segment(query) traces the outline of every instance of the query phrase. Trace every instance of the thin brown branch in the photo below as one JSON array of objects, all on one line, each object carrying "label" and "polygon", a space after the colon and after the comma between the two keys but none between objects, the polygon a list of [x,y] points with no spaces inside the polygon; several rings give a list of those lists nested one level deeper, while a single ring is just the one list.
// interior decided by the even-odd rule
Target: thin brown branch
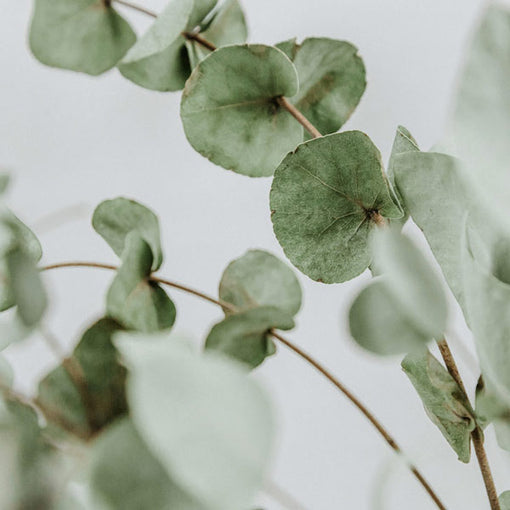
[{"label": "thin brown branch", "polygon": [[189,40],[194,41],[211,51],[214,51],[218,48],[214,44],[203,37],[197,32],[182,32],[183,37],[184,37]]},{"label": "thin brown branch", "polygon": [[310,134],[314,138],[320,138],[322,135],[314,125],[296,108],[293,104],[289,102],[287,98],[283,96],[280,96],[276,98],[277,103],[293,116]]},{"label": "thin brown branch", "polygon": [[[379,421],[358,398],[329,371],[303,350],[273,330],[271,330],[272,336],[278,340],[284,345],[304,359],[327,379],[349,399],[370,422],[393,450],[399,454],[402,454],[402,450],[396,441]],[[446,510],[446,508],[425,479],[413,464],[408,463],[408,467],[440,509]]]},{"label": "thin brown branch", "polygon": [[[492,510],[501,510],[497,491],[488,459],[484,446],[484,442],[483,433],[478,426],[471,434],[471,437],[479,465],[486,489],[487,494]],[[466,389],[454,358],[446,339],[436,341],[441,355],[448,371],[468,400]]]},{"label": "thin brown branch", "polygon": [[[327,379],[353,403],[372,424],[393,450],[399,454],[402,454],[402,450],[393,438],[377,419],[357,397],[332,374],[317,361],[304,351],[272,329],[269,333],[276,339],[312,366]],[[201,298],[232,312],[236,312],[237,308],[231,304],[221,300],[217,300],[208,295],[191,288],[163,278],[151,276],[151,280],[183,291]],[[48,265],[39,269],[43,271],[51,270],[59,268],[82,267],[100,268],[110,270],[117,270],[116,266],[107,264],[91,262],[83,262],[67,262]],[[446,508],[425,479],[414,465],[408,463],[409,469],[425,489],[436,505],[441,510],[446,510]]]}]

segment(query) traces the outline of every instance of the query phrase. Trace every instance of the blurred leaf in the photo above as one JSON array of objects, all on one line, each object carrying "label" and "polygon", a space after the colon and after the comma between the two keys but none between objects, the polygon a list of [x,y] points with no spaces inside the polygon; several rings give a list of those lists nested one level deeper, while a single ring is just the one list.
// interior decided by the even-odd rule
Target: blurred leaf
[{"label": "blurred leaf", "polygon": [[156,283],[150,280],[151,269],[154,265],[150,246],[140,236],[138,232],[133,231],[126,237],[124,250],[121,264],[109,290],[106,299],[108,315],[115,319],[125,327],[144,332],[151,332],[169,328],[174,324],[176,315],[175,306],[163,289]]},{"label": "blurred leaf", "polygon": [[470,458],[470,435],[476,426],[474,413],[464,393],[448,372],[436,359],[430,352],[424,350],[423,354],[407,355],[401,363],[404,371],[411,381],[423,402],[426,411],[432,421],[438,428],[457,454],[460,461],[468,463]]},{"label": "blurred leaf", "polygon": [[212,328],[206,340],[205,348],[223,353],[254,368],[263,362],[265,358],[276,353],[276,348],[268,333],[271,328],[286,330],[292,329],[295,325],[291,315],[279,308],[263,306],[232,315],[227,317]]},{"label": "blurred leaf", "polygon": [[379,355],[391,355],[411,352],[430,341],[432,337],[419,329],[396,298],[391,290],[391,284],[386,277],[380,277],[370,282],[358,295],[351,306],[349,314],[349,324],[351,335],[358,344],[365,349]]},{"label": "blurred leaf", "polygon": [[184,39],[181,34],[186,28],[193,9],[193,0],[172,0],[147,31],[128,52],[118,66],[121,73],[127,78],[141,86],[151,89],[163,91],[181,90],[190,73],[190,66],[184,45]]},{"label": "blurred leaf", "polygon": [[142,509],[159,510],[205,510],[209,507],[201,505],[197,502],[174,482],[156,458],[152,455],[129,419],[125,418],[114,423],[98,440],[94,446],[91,471],[91,481],[94,492],[113,510],[138,510]]},{"label": "blurred leaf", "polygon": [[499,497],[499,501],[501,506],[501,510],[510,510],[510,491],[504,491]]},{"label": "blurred leaf", "polygon": [[452,118],[450,122],[448,142],[453,152],[464,160],[467,168],[474,177],[478,186],[486,192],[497,213],[505,210],[504,216],[508,216],[510,182],[508,169],[510,165],[510,89],[508,85],[510,78],[510,11],[508,7],[491,2],[486,6],[467,52],[464,67],[461,74]]},{"label": "blurred leaf", "polygon": [[[92,432],[96,432],[127,411],[124,386],[125,384],[126,370],[118,363],[116,350],[112,343],[112,334],[121,330],[121,326],[111,319],[101,319],[90,327],[84,334],[73,353],[73,359],[66,361],[67,367],[61,365],[48,374],[39,384],[38,402],[53,415],[53,423],[65,427],[68,431],[76,432],[82,437],[86,437]],[[78,387],[69,374],[70,369],[81,382],[81,387]]]},{"label": "blurred leaf", "polygon": [[260,250],[250,250],[241,257],[230,263],[224,271],[219,287],[219,295],[220,299],[232,304],[241,310],[245,310],[261,306],[277,307],[293,316],[300,310],[302,299],[302,292],[299,282],[294,273],[286,264],[270,253]]},{"label": "blurred leaf", "polygon": [[[201,31],[200,34],[203,38],[212,43],[218,48],[227,45],[244,43],[247,38],[247,27],[243,11],[238,0],[227,0],[221,4],[219,9],[206,29]],[[195,41],[186,41],[192,69],[202,60],[211,53],[208,49]]]},{"label": "blurred leaf", "polygon": [[154,456],[159,460],[167,472],[181,489],[211,510],[237,510],[248,507],[263,480],[272,442],[273,421],[269,404],[264,393],[239,365],[211,354],[196,355],[171,339],[140,342],[137,334],[132,340],[127,333],[117,337],[116,344],[125,359],[128,369],[128,397],[132,418],[136,428]]},{"label": "blurred leaf", "polygon": [[12,384],[14,379],[14,372],[12,367],[8,360],[4,356],[0,354],[0,385],[9,387],[13,385]]},{"label": "blurred leaf", "polygon": [[270,176],[285,154],[294,148],[302,139],[303,128],[291,115],[280,107],[275,99],[280,96],[294,96],[299,88],[295,67],[279,49],[262,45],[241,45],[221,48],[212,53],[195,68],[184,89],[181,106],[181,115],[186,135],[192,146],[200,153],[216,164],[239,173],[253,177]]},{"label": "blurred leaf", "polygon": [[367,136],[359,131],[350,131],[323,137],[301,144],[294,152],[287,155],[276,171],[270,194],[273,227],[277,238],[289,259],[295,266],[312,279],[326,283],[336,283],[349,280],[363,272],[370,264],[369,235],[374,225],[374,217],[378,213],[387,218],[400,218],[403,212],[392,201],[388,184],[383,174],[380,153]]},{"label": "blurred leaf", "polygon": [[389,161],[387,175],[393,191],[395,194],[396,202],[401,206],[404,211],[404,216],[396,221],[397,224],[404,225],[409,217],[408,211],[402,196],[395,181],[395,174],[394,170],[395,158],[397,155],[409,152],[419,152],[420,150],[415,140],[409,131],[404,126],[398,126],[395,136]]},{"label": "blurred leaf", "polygon": [[[508,340],[510,332],[510,285],[497,277],[492,270],[476,258],[473,254],[468,239],[464,238],[463,242],[464,247],[460,265],[465,286],[465,297],[471,329],[473,332],[485,384],[492,401],[500,410],[496,412],[492,409],[493,419],[502,413],[507,413],[510,408],[510,375],[508,368],[510,361],[510,352],[508,348]],[[501,428],[498,438],[501,447],[510,450],[510,423],[507,416],[505,420],[496,425],[496,429]],[[507,255],[503,252],[503,257],[498,261],[499,265],[509,264]]]},{"label": "blurred leaf", "polygon": [[197,27],[201,27],[202,24],[209,14],[215,7],[219,0],[193,0],[193,9],[186,28],[187,31],[191,31]]},{"label": "blurred leaf", "polygon": [[467,317],[465,303],[462,269],[462,241],[464,234],[463,219],[468,212],[470,225],[478,234],[486,238],[499,237],[491,231],[496,229],[495,221],[487,213],[476,189],[468,178],[459,160],[443,154],[419,152],[407,152],[394,156],[392,167],[395,173],[396,183],[404,199],[405,205],[418,227],[423,231],[432,251],[442,270],[448,284]]},{"label": "blurred leaf", "polygon": [[[347,121],[359,102],[366,86],[365,67],[356,47],[347,42],[326,38],[307,38],[300,45],[292,41],[287,41],[277,47],[283,50],[293,62],[297,70],[300,84],[298,93],[292,98],[292,102],[303,114],[323,135],[336,132]],[[309,139],[310,135],[305,131],[305,139]]]},{"label": "blurred leaf", "polygon": [[35,0],[35,4],[29,38],[31,51],[40,62],[50,66],[82,72],[93,75],[99,75],[116,65],[126,52],[136,42],[136,35],[126,21],[110,6],[101,0]]},{"label": "blurred leaf", "polygon": [[146,207],[132,200],[120,197],[115,199],[103,201],[96,209],[93,215],[92,224],[97,233],[105,240],[119,257],[123,257],[127,235],[135,230],[151,248],[153,258],[152,271],[156,271],[161,265],[163,258],[160,239],[159,221],[156,215]]}]

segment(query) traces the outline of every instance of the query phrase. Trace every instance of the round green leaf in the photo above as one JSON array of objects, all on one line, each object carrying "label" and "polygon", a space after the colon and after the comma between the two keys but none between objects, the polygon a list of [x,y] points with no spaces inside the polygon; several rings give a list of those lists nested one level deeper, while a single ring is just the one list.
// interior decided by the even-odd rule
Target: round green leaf
[{"label": "round green leaf", "polygon": [[[337,131],[347,121],[359,102],[366,86],[365,67],[356,47],[347,42],[326,38],[307,38],[300,45],[291,40],[276,46],[283,50],[294,63],[297,70],[300,84],[298,94],[292,98],[292,102],[317,129],[323,134],[329,134]],[[306,131],[305,136],[308,140],[310,136]]]},{"label": "round green leaf", "polygon": [[426,344],[432,337],[425,334],[416,327],[412,320],[402,308],[389,289],[387,279],[379,277],[362,290],[353,303],[349,312],[349,324],[351,335],[360,346],[369,351],[379,355],[392,355],[410,352]]},{"label": "round green leaf", "polygon": [[402,217],[402,210],[393,202],[387,182],[383,174],[380,153],[368,137],[359,131],[350,131],[318,138],[302,144],[285,158],[276,171],[271,190],[270,199],[274,231],[286,255],[295,266],[312,279],[326,283],[342,282],[357,276],[367,268],[371,259],[368,240],[377,214],[390,218]]},{"label": "round green leaf", "polygon": [[132,232],[126,237],[125,246],[122,258],[122,264],[107,294],[107,314],[127,328],[143,332],[152,332],[169,328],[174,324],[176,315],[175,306],[166,293],[157,283],[149,280],[153,258],[150,246],[141,238],[137,232]]},{"label": "round green leaf", "polygon": [[204,20],[214,8],[218,2],[218,0],[193,0],[193,9],[186,28],[187,32],[197,28],[197,27],[201,28],[201,25]]},{"label": "round green leaf", "polygon": [[293,271],[284,263],[270,253],[260,250],[250,250],[246,254],[230,263],[224,271],[219,287],[219,298],[231,304],[242,310],[263,306],[277,307],[293,316],[298,312],[301,306],[302,294],[300,285]]},{"label": "round green leaf", "polygon": [[273,431],[273,418],[267,397],[241,366],[225,358],[207,354],[197,355],[170,339],[152,341],[149,337],[142,342],[123,333],[115,342],[128,367],[128,399],[134,425],[152,453],[179,486],[209,510],[236,510],[249,507],[264,478],[271,450]]},{"label": "round green leaf", "polygon": [[278,308],[265,306],[249,310],[229,316],[212,328],[206,340],[205,349],[221,352],[254,368],[259,365],[269,356],[275,353],[276,349],[273,342],[268,335],[268,331],[273,328],[287,330],[294,328],[294,322],[288,313]]},{"label": "round green leaf", "polygon": [[181,106],[181,115],[187,139],[195,149],[214,163],[242,174],[254,177],[269,176],[287,152],[293,149],[303,138],[303,128],[276,101],[277,96],[294,96],[298,89],[298,82],[295,68],[283,52],[273,47],[261,45],[241,45],[220,48],[203,60],[194,70],[184,89]]},{"label": "round green leaf", "polygon": [[4,356],[0,354],[0,384],[10,387],[12,385],[14,378],[14,372],[12,367],[8,360]]},{"label": "round green leaf", "polygon": [[193,0],[172,0],[149,29],[128,52],[118,66],[121,73],[130,80],[146,88],[163,91],[181,90],[190,73],[190,67],[184,44],[184,39],[181,34],[186,28],[193,9]]},{"label": "round green leaf", "polygon": [[146,207],[132,200],[121,197],[115,199],[102,202],[93,213],[92,224],[97,233],[101,235],[119,257],[123,256],[126,239],[129,233],[136,231],[147,243],[151,249],[153,258],[152,271],[157,270],[161,265],[163,258],[160,239],[159,222],[157,216]]},{"label": "round green leaf", "polygon": [[35,4],[29,38],[31,51],[40,62],[50,66],[82,72],[93,75],[99,75],[116,65],[136,40],[136,35],[126,21],[104,0],[35,0]]},{"label": "round green leaf", "polygon": [[501,510],[510,510],[510,491],[504,491],[499,497],[499,501],[501,506]]}]

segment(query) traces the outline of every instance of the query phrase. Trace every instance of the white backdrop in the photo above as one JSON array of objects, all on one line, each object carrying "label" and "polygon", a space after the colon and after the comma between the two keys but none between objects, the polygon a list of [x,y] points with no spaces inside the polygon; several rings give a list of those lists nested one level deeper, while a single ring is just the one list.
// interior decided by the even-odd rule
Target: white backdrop
[{"label": "white backdrop", "polygon": [[[178,114],[179,93],[162,94],[144,90],[123,79],[115,69],[99,78],[46,68],[34,60],[27,49],[26,38],[31,6],[29,0],[0,0],[0,85],[0,164],[15,176],[9,197],[12,207],[39,234],[45,250],[44,261],[85,260],[116,262],[115,256],[89,225],[92,208],[103,199],[123,194],[146,203],[160,215],[166,258],[161,273],[214,294],[221,273],[228,262],[250,248],[262,248],[284,256],[272,233],[268,207],[269,179],[252,180],[223,170],[199,156],[186,142]],[[252,42],[274,43],[291,37],[324,36],[349,40],[358,46],[367,66],[368,87],[360,106],[345,128],[367,131],[387,159],[397,124],[408,127],[424,149],[430,147],[440,136],[465,41],[483,1],[473,0],[244,0]],[[353,509],[435,509],[417,482],[394,462],[394,454],[355,408],[301,360],[281,347],[279,354],[257,371],[257,376],[272,393],[281,426],[271,477],[310,510]],[[368,275],[347,284],[326,286],[301,277],[306,299],[295,330],[289,336],[327,365],[368,404],[413,457],[451,509],[478,510],[488,507],[476,463],[461,465],[427,417],[396,359],[381,360],[360,351],[349,337],[346,318],[349,303]],[[46,275],[52,298],[49,326],[69,349],[86,326],[101,314],[104,293],[113,275],[98,270],[70,269]],[[25,391],[31,391],[36,377],[56,363],[42,342],[36,337],[28,344],[8,348],[7,354],[21,374],[16,383]],[[221,311],[177,292],[170,293],[179,308],[176,329],[202,339]],[[510,489],[510,460],[496,449],[490,432],[488,442],[500,489]],[[65,223],[58,226],[46,215],[75,204]],[[139,13],[125,12],[141,30],[150,22]],[[267,510],[279,510],[282,506],[263,494],[261,500]],[[161,9],[165,0],[137,0],[149,8]],[[477,374],[466,363],[461,363],[472,387]],[[471,338],[453,321],[465,345],[472,350]]]}]

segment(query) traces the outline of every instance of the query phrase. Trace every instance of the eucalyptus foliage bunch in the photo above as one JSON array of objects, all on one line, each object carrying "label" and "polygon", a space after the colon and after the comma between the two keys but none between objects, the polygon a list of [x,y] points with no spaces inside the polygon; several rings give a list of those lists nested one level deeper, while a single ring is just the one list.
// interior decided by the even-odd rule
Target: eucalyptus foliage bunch
[{"label": "eucalyptus foliage bunch", "polygon": [[[276,45],[248,44],[245,18],[238,0],[172,0],[160,14],[123,0],[35,0],[29,36],[31,53],[45,65],[98,76],[116,66],[123,76],[139,86],[159,91],[182,91],[181,118],[190,146],[219,167],[254,178],[273,176],[268,208],[277,240],[292,265],[314,281],[337,285],[370,270],[374,276],[355,298],[348,314],[353,341],[378,356],[402,356],[402,366],[431,419],[461,462],[469,463],[474,448],[492,510],[510,509],[510,485],[496,489],[484,444],[484,429],[494,426],[500,448],[510,451],[510,225],[505,212],[510,161],[510,11],[493,3],[485,10],[467,56],[447,134],[433,151],[422,151],[407,128],[398,127],[386,171],[378,149],[363,131],[339,131],[358,104],[366,87],[365,67],[355,45],[323,37],[284,41]],[[0,348],[25,340],[38,331],[61,362],[40,381],[36,396],[21,395],[12,383],[14,374],[5,356],[0,355],[0,509],[199,510],[249,510],[265,481],[274,441],[274,418],[270,400],[249,373],[284,345],[316,369],[359,409],[395,453],[404,456],[399,444],[373,414],[338,378],[280,332],[292,330],[303,299],[299,281],[291,267],[268,252],[253,249],[229,263],[220,278],[217,297],[158,276],[163,259],[158,217],[146,206],[123,196],[102,202],[95,210],[91,225],[120,259],[117,266],[93,262],[60,262],[41,267],[42,248],[36,236],[6,205],[3,196],[0,214]],[[104,316],[90,325],[68,357],[43,325],[48,300],[42,273],[67,267],[99,268],[115,272],[105,299]],[[474,402],[469,397],[475,390],[465,386],[446,338],[449,304],[447,286],[457,301],[475,340],[481,372]],[[173,291],[183,291],[218,306],[222,313],[200,348],[171,331],[176,318]],[[443,274],[434,270],[428,258],[402,228],[410,218],[421,230]],[[155,19],[146,32],[139,37],[116,9],[117,4]],[[437,508],[446,509],[444,501],[407,456],[406,465]],[[10,178],[1,175],[0,191],[3,195]],[[442,359],[430,352],[435,341]]]}]

